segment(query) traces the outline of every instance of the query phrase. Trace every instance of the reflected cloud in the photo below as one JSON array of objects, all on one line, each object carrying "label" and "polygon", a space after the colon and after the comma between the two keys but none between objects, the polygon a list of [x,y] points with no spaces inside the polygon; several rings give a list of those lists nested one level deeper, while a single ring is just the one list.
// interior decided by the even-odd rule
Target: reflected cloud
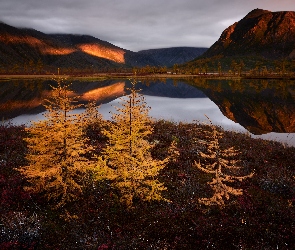
[{"label": "reflected cloud", "polygon": [[[287,133],[270,133],[262,135],[255,135],[250,133],[239,124],[225,117],[214,103],[208,98],[189,98],[185,99],[149,96],[145,96],[146,104],[151,107],[150,113],[149,113],[152,118],[169,120],[175,122],[191,122],[208,123],[208,119],[204,116],[206,115],[209,117],[213,124],[222,127],[226,130],[247,133],[253,138],[258,138],[277,141],[284,143],[291,146],[295,146],[295,135]],[[108,103],[102,104],[99,109],[99,111],[105,119],[111,120],[112,113],[116,113],[116,109],[114,107],[119,105],[125,97],[120,97]],[[18,125],[23,124],[30,125],[32,121],[43,120],[45,112],[34,115],[21,115],[11,120],[12,123]],[[77,109],[72,113],[82,113],[85,109]]]}]

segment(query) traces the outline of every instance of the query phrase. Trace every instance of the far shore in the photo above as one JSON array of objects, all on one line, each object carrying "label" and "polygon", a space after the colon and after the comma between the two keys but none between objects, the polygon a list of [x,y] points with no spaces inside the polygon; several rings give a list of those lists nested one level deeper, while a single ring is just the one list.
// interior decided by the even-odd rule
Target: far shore
[{"label": "far shore", "polygon": [[256,76],[244,74],[240,76],[237,75],[223,74],[220,75],[212,73],[204,74],[150,74],[144,74],[136,75],[132,73],[98,73],[94,74],[72,74],[74,75],[66,74],[62,75],[50,74],[34,74],[30,75],[22,74],[0,74],[0,80],[19,79],[53,79],[57,78],[78,79],[100,80],[109,79],[114,79],[118,78],[123,79],[135,78],[139,79],[160,78],[172,78],[179,79],[190,78],[213,79],[230,80],[253,79],[278,79],[291,80],[295,80],[295,75],[276,75]]}]

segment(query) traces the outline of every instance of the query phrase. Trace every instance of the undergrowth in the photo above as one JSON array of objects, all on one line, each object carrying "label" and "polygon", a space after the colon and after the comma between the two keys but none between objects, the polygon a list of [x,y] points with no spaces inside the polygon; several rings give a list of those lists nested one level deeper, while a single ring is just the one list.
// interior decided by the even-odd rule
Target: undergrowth
[{"label": "undergrowth", "polygon": [[[121,204],[118,192],[107,182],[96,183],[89,180],[83,195],[78,201],[70,203],[60,210],[52,210],[47,201],[41,195],[24,192],[23,187],[25,182],[15,169],[27,164],[25,159],[26,145],[22,139],[27,135],[23,127],[9,126],[0,126],[0,249],[169,249],[295,249],[295,179],[295,148],[285,146],[277,142],[255,139],[243,134],[216,129],[224,135],[219,140],[220,149],[235,147],[240,153],[234,157],[240,164],[243,176],[255,171],[254,177],[232,184],[235,188],[243,190],[243,194],[231,197],[222,209],[217,206],[205,206],[199,203],[199,198],[210,197],[214,194],[208,183],[213,178],[193,164],[202,160],[200,152],[206,152],[206,131],[210,131],[210,126],[193,123],[175,123],[167,121],[157,121],[154,125],[154,132],[149,137],[149,141],[155,144],[151,153],[154,158],[161,160],[167,157],[171,143],[175,142],[176,157],[160,173],[158,178],[167,188],[162,195],[171,202],[162,201],[147,202],[135,201],[133,210],[128,210]],[[98,155],[107,143],[107,139],[101,133],[100,128],[91,128],[86,131]]]}]

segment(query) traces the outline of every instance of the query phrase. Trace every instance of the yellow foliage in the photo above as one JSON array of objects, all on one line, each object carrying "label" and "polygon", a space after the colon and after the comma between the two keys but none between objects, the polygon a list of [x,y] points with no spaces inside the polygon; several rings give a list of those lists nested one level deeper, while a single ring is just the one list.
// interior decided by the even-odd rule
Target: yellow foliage
[{"label": "yellow foliage", "polygon": [[243,194],[243,190],[235,188],[228,186],[228,183],[232,183],[236,181],[241,181],[247,178],[251,178],[253,175],[253,173],[245,176],[237,176],[233,174],[242,168],[236,165],[240,161],[232,159],[240,153],[232,147],[227,149],[221,149],[219,143],[219,139],[223,137],[223,133],[217,131],[209,119],[211,125],[212,131],[203,131],[206,133],[207,141],[203,142],[207,147],[207,153],[200,152],[200,157],[207,163],[202,166],[200,162],[195,162],[195,166],[199,169],[206,173],[210,174],[214,176],[212,181],[208,182],[213,191],[213,196],[209,198],[203,198],[199,199],[199,203],[209,206],[213,205],[217,205],[221,207],[225,207],[225,200],[229,200],[231,194],[237,196]]},{"label": "yellow foliage", "polygon": [[83,135],[84,120],[82,115],[73,114],[72,111],[80,105],[75,105],[75,99],[69,90],[67,85],[63,85],[58,80],[58,87],[53,87],[52,95],[44,102],[47,112],[43,121],[34,122],[28,129],[29,136],[25,140],[28,145],[28,152],[26,157],[29,164],[19,170],[26,178],[29,184],[25,189],[44,194],[50,200],[55,202],[55,207],[59,207],[70,201],[77,199],[82,192],[83,186],[83,178],[87,172],[91,170],[93,162],[86,158],[84,154],[92,152],[92,147],[88,145],[88,141]]},{"label": "yellow foliage", "polygon": [[102,125],[103,121],[103,117],[102,116],[98,111],[98,108],[100,107],[97,107],[95,102],[93,101],[94,102],[89,102],[86,106],[86,108],[84,116],[84,121],[86,125],[90,127],[90,130],[92,127],[92,129]]},{"label": "yellow foliage", "polygon": [[[160,160],[156,160],[152,158],[150,150],[152,149],[153,145],[147,141],[147,136],[154,132],[151,124],[151,120],[148,115],[149,110],[143,97],[135,88],[136,81],[134,81],[130,90],[131,92],[127,97],[123,98],[123,102],[121,107],[116,107],[117,113],[112,114],[113,122],[109,124],[109,128],[102,131],[109,139],[109,143],[103,153],[103,158],[105,162],[105,168],[101,164],[98,168],[103,169],[106,178],[113,180],[113,186],[119,190],[121,194],[121,201],[127,205],[127,207],[131,207],[135,198],[146,201],[159,200],[163,200],[161,193],[166,189],[163,184],[159,182],[156,178],[160,171],[166,166],[168,159]],[[103,161],[101,157],[100,164]]]}]

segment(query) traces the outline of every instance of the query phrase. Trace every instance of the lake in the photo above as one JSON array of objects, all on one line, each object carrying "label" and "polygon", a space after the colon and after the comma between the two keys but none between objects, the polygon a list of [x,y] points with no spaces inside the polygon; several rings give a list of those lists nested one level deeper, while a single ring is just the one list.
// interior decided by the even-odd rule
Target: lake
[{"label": "lake", "polygon": [[[295,81],[279,80],[227,80],[191,78],[192,79],[174,80],[174,79],[139,81],[137,86],[145,97],[147,104],[151,107],[150,116],[160,119],[170,120],[176,122],[208,122],[205,115],[209,117],[213,124],[219,125],[225,129],[248,133],[251,137],[276,140],[295,146]],[[14,124],[29,124],[33,120],[43,119],[44,108],[41,104],[43,98],[47,96],[51,90],[50,85],[57,84],[52,80],[34,79],[36,80],[0,80],[0,119],[9,119]],[[75,94],[79,94],[79,101],[84,104],[89,100],[94,100],[101,105],[99,111],[108,120],[111,116],[110,111],[114,112],[114,107],[121,101],[121,97],[129,93],[127,88],[132,86],[128,80],[104,80],[100,81],[73,81],[71,88]]]}]

